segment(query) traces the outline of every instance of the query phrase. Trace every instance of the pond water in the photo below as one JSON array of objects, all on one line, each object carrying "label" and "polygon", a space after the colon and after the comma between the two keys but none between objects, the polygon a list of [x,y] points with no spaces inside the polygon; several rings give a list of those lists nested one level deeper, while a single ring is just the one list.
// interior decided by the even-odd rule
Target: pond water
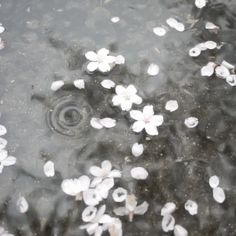
[{"label": "pond water", "polygon": [[[198,9],[192,0],[53,0],[47,1],[27,0],[1,0],[0,21],[6,30],[0,35],[5,46],[0,52],[0,101],[1,124],[7,128],[7,134],[2,137],[9,141],[6,148],[11,156],[17,157],[15,165],[4,167],[0,179],[0,226],[15,236],[21,235],[62,236],[89,235],[80,226],[85,224],[80,217],[87,204],[63,192],[61,186],[63,180],[88,175],[91,179],[90,166],[100,166],[102,161],[109,160],[114,168],[121,171],[123,177],[115,179],[115,185],[107,198],[98,205],[107,204],[106,213],[115,218],[114,209],[125,204],[113,202],[111,193],[118,187],[122,187],[137,197],[138,205],[145,201],[149,204],[147,212],[141,215],[135,215],[133,221],[129,223],[128,216],[120,217],[124,236],[137,236],[174,235],[172,230],[163,232],[161,210],[168,201],[176,204],[176,209],[172,214],[177,224],[183,226],[190,236],[236,236],[236,95],[235,88],[213,74],[211,77],[201,76],[201,68],[211,61],[219,64],[224,60],[236,66],[236,0],[209,0],[204,8]],[[142,110],[145,105],[152,105],[156,114],[163,114],[164,122],[158,129],[159,135],[149,135],[144,131],[134,132],[132,126],[134,122],[129,112],[113,105],[112,99],[115,94],[115,88],[107,89],[99,84],[105,79],[111,80],[117,85],[127,86],[133,83],[142,99],[142,104],[133,104],[132,110]],[[125,64],[116,65],[109,73],[88,73],[86,67],[88,61],[84,55],[89,51],[96,51],[102,48],[108,48],[112,56],[122,55],[125,59]],[[218,176],[226,197],[223,203],[215,202],[209,182],[209,178],[214,175]],[[198,44],[210,40],[220,45],[219,49],[202,51],[198,57],[190,57],[189,50]],[[92,117],[101,118],[109,117],[116,120],[116,127],[97,129],[93,128],[90,123]],[[129,171],[134,167],[144,167],[148,172],[148,177],[144,180],[133,179]],[[171,16],[186,25],[183,33],[168,26],[165,21]],[[198,204],[198,213],[192,216],[186,211],[184,205],[189,198]],[[52,178],[44,175],[44,164],[48,161],[53,161],[55,168],[55,174]],[[144,147],[144,153],[138,157],[132,155],[131,148],[134,143],[141,143]],[[172,112],[165,110],[165,103],[170,100],[177,100],[179,109]],[[189,128],[183,123],[187,117],[196,117],[198,121],[197,127]],[[20,197],[24,197],[28,204],[28,210],[24,213],[20,213],[18,201]],[[151,63],[159,65],[159,74],[152,76],[146,72]],[[65,85],[56,91],[50,89],[52,81],[63,80]],[[162,27],[168,32],[161,37],[153,33],[153,27]],[[85,89],[78,89],[72,83],[79,79],[85,80]],[[220,27],[213,30],[204,29],[206,22],[211,22]],[[119,21],[115,23],[111,21],[111,17],[119,17]],[[102,235],[109,235],[107,231]]]}]

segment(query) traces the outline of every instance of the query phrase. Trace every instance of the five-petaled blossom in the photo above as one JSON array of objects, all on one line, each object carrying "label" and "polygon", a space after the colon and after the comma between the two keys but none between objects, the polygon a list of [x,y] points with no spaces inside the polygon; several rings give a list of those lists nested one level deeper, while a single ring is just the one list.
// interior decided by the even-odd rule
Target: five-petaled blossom
[{"label": "five-petaled blossom", "polygon": [[117,85],[115,89],[117,95],[114,96],[112,100],[113,105],[116,106],[120,106],[123,111],[129,111],[132,107],[133,104],[141,104],[142,102],[142,98],[136,94],[137,92],[137,90],[134,85],[130,85],[126,87],[125,87],[121,85]]},{"label": "five-petaled blossom", "polygon": [[104,179],[109,178],[113,179],[114,178],[120,178],[121,176],[121,172],[118,170],[112,170],[112,166],[110,161],[106,160],[105,160],[101,163],[101,167],[96,166],[92,166],[90,169],[90,173],[95,177],[91,184],[91,187],[95,187],[103,181]]},{"label": "five-petaled blossom", "polygon": [[162,115],[154,115],[153,105],[147,105],[143,108],[143,112],[136,110],[131,110],[130,113],[131,119],[132,117],[135,121],[136,120],[132,126],[133,131],[136,132],[141,132],[144,128],[148,135],[158,135],[158,132],[157,127],[162,125],[164,119]]},{"label": "five-petaled blossom", "polygon": [[129,215],[129,221],[133,221],[133,218],[135,214],[137,215],[141,215],[145,214],[148,209],[149,204],[145,201],[142,204],[138,205],[137,206],[137,201],[135,195],[131,194],[132,195],[127,195],[127,197],[125,201],[125,207],[119,207],[115,209],[114,208],[114,213],[119,216]]},{"label": "five-petaled blossom", "polygon": [[89,72],[93,72],[97,70],[98,70],[103,73],[109,72],[116,64],[124,64],[125,59],[124,58],[122,55],[116,56],[110,56],[109,54],[109,50],[105,48],[102,48],[96,52],[92,51],[88,51],[85,55],[86,58],[90,61],[87,65],[87,69]]},{"label": "five-petaled blossom", "polygon": [[104,231],[108,230],[108,226],[113,222],[112,217],[108,216],[110,215],[104,214],[107,206],[103,205],[97,210],[97,208],[95,207],[90,206],[86,208],[85,209],[82,214],[82,220],[87,223],[87,224],[80,226],[80,229],[85,229],[89,235],[101,236]]}]

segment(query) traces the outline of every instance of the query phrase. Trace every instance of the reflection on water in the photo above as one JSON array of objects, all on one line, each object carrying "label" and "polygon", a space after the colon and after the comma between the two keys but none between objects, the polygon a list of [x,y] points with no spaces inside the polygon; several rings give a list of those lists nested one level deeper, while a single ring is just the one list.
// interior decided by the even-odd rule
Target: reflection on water
[{"label": "reflection on water", "polygon": [[[185,227],[191,236],[236,236],[235,159],[235,144],[236,136],[235,107],[236,101],[235,88],[229,86],[223,79],[200,77],[200,70],[209,60],[219,63],[224,59],[236,65],[235,51],[236,47],[236,5],[234,1],[212,1],[203,9],[196,9],[192,1],[169,0],[129,1],[102,0],[96,1],[74,0],[63,1],[9,0],[0,2],[0,20],[7,30],[1,36],[6,46],[0,53],[1,87],[1,121],[8,129],[7,137],[9,153],[17,157],[16,165],[5,169],[0,178],[0,222],[4,228],[14,235],[63,235],[70,236],[87,234],[78,227],[83,224],[81,214],[86,205],[64,194],[60,186],[63,179],[78,177],[84,174],[89,174],[89,166],[98,165],[104,160],[110,160],[115,168],[123,171],[123,178],[116,182],[116,187],[121,186],[137,196],[140,202],[148,201],[150,210],[144,215],[136,217],[131,224],[126,218],[122,218],[124,236],[135,236],[172,235],[172,233],[163,233],[161,225],[161,209],[166,202],[175,202],[177,209],[174,215],[177,223]],[[127,113],[112,105],[112,98],[115,93],[114,89],[106,90],[99,83],[104,79],[110,79],[116,83],[125,85],[134,84],[143,100],[143,105],[134,105],[135,109],[141,110],[145,104],[152,104],[156,114],[164,114],[164,124],[158,128],[159,135],[146,140],[145,132],[139,134],[133,133],[130,127],[133,121]],[[116,67],[107,76],[100,73],[87,74],[84,69],[85,62],[84,53],[90,50],[96,50],[105,47],[113,52],[124,55],[127,64]],[[175,17],[185,24],[186,31],[181,33],[170,29],[162,39],[151,32],[154,26],[162,26],[168,17]],[[211,175],[218,175],[226,195],[226,200],[222,205],[214,202],[208,180]],[[220,50],[206,51],[196,58],[189,57],[188,52],[194,45],[209,40],[225,44]],[[117,121],[117,125],[112,129],[93,130],[89,122],[92,117],[111,117]],[[133,166],[143,166],[149,171],[149,179],[142,181],[134,181],[128,173]],[[190,216],[184,209],[184,205],[188,198],[198,202],[198,215]],[[52,160],[55,164],[56,173],[54,177],[46,178],[43,172],[43,166],[47,160]],[[19,213],[16,206],[17,199],[23,195],[29,203],[29,210],[24,214]],[[131,147],[136,142],[142,143],[144,147],[144,154],[138,158],[131,156]],[[193,129],[187,129],[183,121],[189,116],[198,117],[199,125]],[[54,93],[49,89],[54,79],[64,79],[66,86]],[[179,109],[171,113],[165,110],[165,105],[168,100],[178,100]],[[150,63],[158,64],[160,71],[157,76],[151,77],[146,72]],[[210,21],[219,26],[220,31],[210,32],[204,28],[206,21]],[[85,90],[79,90],[72,86],[74,79],[85,79]],[[107,198],[108,213],[112,214],[115,205],[111,199]],[[109,19],[119,15],[120,21],[114,24]]]}]

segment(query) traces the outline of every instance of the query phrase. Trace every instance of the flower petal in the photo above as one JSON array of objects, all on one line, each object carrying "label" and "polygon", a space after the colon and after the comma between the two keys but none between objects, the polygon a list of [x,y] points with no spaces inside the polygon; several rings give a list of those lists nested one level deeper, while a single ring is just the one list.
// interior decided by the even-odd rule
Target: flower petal
[{"label": "flower petal", "polygon": [[79,180],[81,187],[81,191],[85,191],[89,189],[90,183],[90,178],[88,176],[84,175],[83,174],[80,178],[79,176]]},{"label": "flower petal", "polygon": [[146,105],[143,109],[144,120],[145,119],[150,119],[154,114],[153,106],[151,105]]},{"label": "flower petal", "polygon": [[158,132],[158,131],[157,127],[151,123],[149,123],[145,125],[145,130],[147,133],[148,134],[152,136],[160,134]]},{"label": "flower petal", "polygon": [[198,212],[198,205],[195,201],[189,200],[185,203],[185,210],[186,210],[188,211],[190,215],[196,215]]},{"label": "flower petal", "polygon": [[99,66],[98,62],[91,62],[87,64],[87,69],[89,72],[93,72],[98,69],[98,64]]},{"label": "flower petal", "polygon": [[47,161],[44,165],[43,170],[44,168],[44,174],[48,177],[53,177],[55,174],[54,163],[51,161]]},{"label": "flower petal", "polygon": [[164,120],[164,119],[163,115],[155,115],[150,119],[150,123],[155,126],[161,126],[163,124]]},{"label": "flower petal", "polygon": [[104,119],[100,119],[100,122],[103,127],[107,128],[111,128],[116,126],[116,120],[115,120],[111,118],[102,118]]},{"label": "flower petal", "polygon": [[100,64],[99,62],[98,68],[100,72],[105,73],[110,71],[111,70],[111,66],[106,62],[101,62]]},{"label": "flower petal", "polygon": [[223,189],[219,187],[217,187],[213,189],[213,198],[214,198],[216,202],[221,203],[223,203],[224,202],[226,197],[225,198],[225,194]]},{"label": "flower petal", "polygon": [[104,80],[99,84],[103,85],[101,86],[107,89],[111,89],[111,88],[115,87],[115,84],[112,80],[106,79]]},{"label": "flower petal", "polygon": [[139,133],[137,132],[141,132],[145,127],[145,125],[144,121],[138,121],[134,122],[134,124],[132,125],[132,129],[133,131]]},{"label": "flower petal", "polygon": [[163,216],[167,214],[169,215],[173,213],[176,209],[176,204],[172,202],[167,202],[161,210],[161,216]]},{"label": "flower petal", "polygon": [[93,51],[88,51],[85,55],[86,59],[87,59],[94,62],[98,60],[97,54]]},{"label": "flower petal", "polygon": [[125,87],[121,85],[117,85],[115,90],[116,92],[116,94],[121,95],[122,95],[126,92],[126,88]]},{"label": "flower petal", "polygon": [[0,136],[2,136],[6,134],[7,132],[7,130],[5,126],[1,125],[0,126]]},{"label": "flower petal", "polygon": [[112,194],[113,200],[116,202],[121,202],[125,201],[126,198],[128,193],[126,189],[120,187],[116,189],[115,189]]},{"label": "flower petal", "polygon": [[113,210],[116,215],[121,216],[128,215],[128,210],[124,207],[119,207]]},{"label": "flower petal", "polygon": [[16,158],[12,156],[8,156],[7,158],[2,161],[2,164],[5,166],[10,166],[15,164],[16,162]]},{"label": "flower petal", "polygon": [[104,126],[100,123],[100,119],[98,118],[93,117],[92,119],[91,117],[90,124],[91,126],[96,129],[102,129],[103,127]]},{"label": "flower petal", "polygon": [[164,215],[164,216],[162,220],[162,228],[164,232],[174,231],[172,230],[174,230],[175,220],[173,216],[168,214]]},{"label": "flower petal", "polygon": [[107,57],[108,53],[109,55],[109,50],[105,48],[103,48],[99,50],[98,51],[97,53],[99,57],[103,58]]},{"label": "flower petal", "polygon": [[141,215],[145,214],[147,212],[149,205],[145,200],[144,202],[135,208],[134,213],[134,214]]},{"label": "flower petal", "polygon": [[138,157],[142,155],[144,150],[143,144],[135,143],[134,143],[132,147],[132,151],[131,149],[133,155],[136,157]]},{"label": "flower petal", "polygon": [[77,79],[79,80],[74,80],[73,83],[76,88],[80,89],[84,89],[85,87],[85,83],[83,79]]},{"label": "flower petal", "polygon": [[51,86],[51,90],[56,91],[60,89],[60,88],[64,86],[64,81],[63,80],[60,80],[52,82]]},{"label": "flower petal", "polygon": [[86,205],[93,206],[98,205],[99,203],[102,199],[97,190],[91,189],[88,190],[83,192],[83,198]]},{"label": "flower petal", "polygon": [[128,86],[127,89],[126,89],[129,95],[135,95],[137,92],[137,90],[134,85],[133,86],[132,84]]},{"label": "flower petal", "polygon": [[87,207],[86,207],[82,213],[82,219],[84,222],[88,222],[92,221],[95,217],[97,212],[97,208],[93,206],[89,206]]},{"label": "flower petal", "polygon": [[135,167],[131,169],[131,176],[135,179],[140,180],[144,180],[148,177],[148,173],[146,169],[142,167]]},{"label": "flower petal", "polygon": [[113,170],[109,173],[108,177],[111,178],[120,178],[122,176],[120,171],[118,170]]},{"label": "flower petal", "polygon": [[166,102],[165,107],[166,110],[172,112],[178,109],[178,102],[175,100],[170,100]]},{"label": "flower petal", "polygon": [[93,176],[98,177],[102,175],[103,174],[103,170],[99,167],[97,166],[94,166],[90,167],[89,171]]},{"label": "flower petal", "polygon": [[209,180],[209,184],[211,188],[215,188],[218,187],[219,183],[219,177],[215,175],[213,176],[211,176]]},{"label": "flower petal", "polygon": [[142,102],[142,98],[141,97],[137,95],[133,95],[130,99],[132,103],[139,104],[143,103]]},{"label": "flower petal", "polygon": [[174,228],[174,236],[188,236],[188,233],[186,229],[180,225],[175,225]]},{"label": "flower petal", "polygon": [[102,170],[106,172],[110,172],[112,168],[112,165],[110,161],[108,160],[104,160],[101,164],[101,166]]},{"label": "flower petal", "polygon": [[66,179],[62,181],[61,187],[63,192],[67,194],[72,196],[76,196],[77,194],[81,192],[81,187],[79,179]]},{"label": "flower petal", "polygon": [[18,198],[18,199],[16,203],[18,209],[20,213],[26,213],[28,211],[29,205],[26,199],[24,198],[26,197],[22,197]]},{"label": "flower petal", "polygon": [[132,102],[129,100],[123,100],[121,104],[121,109],[124,111],[129,111],[132,107]]}]

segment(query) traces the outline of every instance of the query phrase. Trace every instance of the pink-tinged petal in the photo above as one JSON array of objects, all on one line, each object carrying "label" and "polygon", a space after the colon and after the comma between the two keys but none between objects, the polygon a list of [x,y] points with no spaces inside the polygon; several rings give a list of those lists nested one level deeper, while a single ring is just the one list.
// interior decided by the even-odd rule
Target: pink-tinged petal
[{"label": "pink-tinged petal", "polygon": [[142,131],[145,127],[145,125],[144,121],[138,121],[134,122],[134,124],[132,125],[132,129],[133,131],[138,133]]},{"label": "pink-tinged petal", "polygon": [[137,92],[137,90],[134,85],[130,85],[127,87],[127,91],[129,95],[135,95]]},{"label": "pink-tinged petal", "polygon": [[133,120],[142,121],[144,119],[143,114],[141,111],[137,110],[131,110],[130,113],[131,118],[135,119]]},{"label": "pink-tinged petal", "polygon": [[108,177],[111,178],[120,178],[121,176],[121,172],[118,170],[113,170],[109,173]]},{"label": "pink-tinged petal", "polygon": [[81,185],[81,191],[85,191],[85,190],[89,189],[90,184],[90,180],[88,176],[84,175],[80,177],[79,176],[79,180]]},{"label": "pink-tinged petal", "polygon": [[153,106],[151,105],[146,105],[143,109],[143,114],[145,118],[146,119],[150,119],[154,114]]},{"label": "pink-tinged petal", "polygon": [[109,50],[105,48],[103,48],[99,50],[98,51],[97,53],[99,57],[103,58],[107,57],[108,53],[109,55]]},{"label": "pink-tinged petal", "polygon": [[145,214],[147,212],[149,205],[146,201],[144,202],[135,208],[134,213],[134,214],[141,215]]},{"label": "pink-tinged petal", "polygon": [[129,215],[128,214],[128,210],[124,207],[119,207],[115,209],[114,208],[114,213],[119,216]]},{"label": "pink-tinged petal", "polygon": [[147,133],[148,134],[152,136],[157,135],[158,135],[158,131],[156,126],[155,126],[151,123],[145,125],[145,130]]},{"label": "pink-tinged petal", "polygon": [[104,160],[101,164],[101,166],[102,170],[106,172],[106,173],[111,171],[112,167],[112,165],[110,161],[108,160]]},{"label": "pink-tinged petal", "polygon": [[98,67],[99,71],[105,73],[110,71],[111,70],[111,66],[106,62],[101,62],[103,63],[99,63]]},{"label": "pink-tinged petal", "polygon": [[87,59],[91,61],[93,61],[93,62],[98,60],[97,54],[93,51],[88,51],[85,55],[86,59]]},{"label": "pink-tinged petal", "polygon": [[103,178],[101,177],[96,177],[96,179],[95,177],[91,183],[91,186],[92,188],[97,186],[97,185],[101,183]]},{"label": "pink-tinged petal", "polygon": [[137,95],[133,95],[131,98],[131,102],[137,104],[141,104],[142,102],[142,98],[141,97]]},{"label": "pink-tinged petal", "polygon": [[97,166],[93,166],[89,168],[91,169],[89,171],[93,176],[98,177],[102,175],[103,173],[103,172],[101,168]]},{"label": "pink-tinged petal", "polygon": [[98,62],[90,62],[89,64],[88,62],[87,69],[89,72],[93,72],[98,69],[98,64],[99,66]]},{"label": "pink-tinged petal", "polygon": [[126,92],[126,88],[125,87],[121,85],[117,85],[115,90],[116,92],[116,94],[121,95],[122,95]]},{"label": "pink-tinged petal", "polygon": [[121,104],[121,109],[124,111],[129,111],[132,107],[132,102],[128,100],[124,100]]},{"label": "pink-tinged petal", "polygon": [[123,102],[123,97],[120,96],[120,95],[116,95],[112,98],[112,102],[114,106],[118,106],[122,104],[121,103]]},{"label": "pink-tinged petal", "polygon": [[164,117],[161,115],[155,115],[150,119],[150,123],[155,126],[161,126],[162,125],[164,121]]}]

